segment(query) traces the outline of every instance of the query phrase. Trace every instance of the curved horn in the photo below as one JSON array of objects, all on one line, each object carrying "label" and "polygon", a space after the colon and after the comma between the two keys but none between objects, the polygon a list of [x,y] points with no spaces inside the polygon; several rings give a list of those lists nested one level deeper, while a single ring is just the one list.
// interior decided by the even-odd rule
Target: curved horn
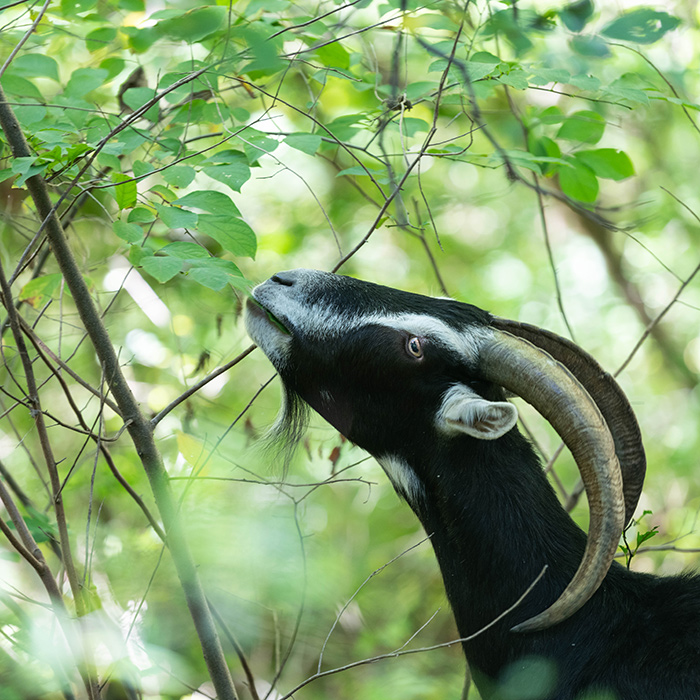
[{"label": "curved horn", "polygon": [[626,396],[614,378],[602,368],[594,358],[569,340],[551,332],[532,325],[495,317],[492,321],[493,327],[525,339],[544,350],[569,369],[592,397],[606,421],[615,442],[615,450],[620,464],[625,502],[625,528],[631,521],[642,491],[646,468],[646,459],[640,429],[635,415]]},{"label": "curved horn", "polygon": [[529,631],[547,628],[568,618],[587,602],[597,589],[608,571],[623,530],[624,506],[621,474],[613,440],[605,420],[592,398],[570,371],[546,352],[527,341],[503,331],[494,331],[493,339],[482,344],[479,354],[479,366],[484,378],[520,396],[534,407],[553,427],[571,452],[581,473],[589,504],[590,517],[588,539],[582,560],[574,576],[558,599],[543,612],[514,627],[513,631]]}]

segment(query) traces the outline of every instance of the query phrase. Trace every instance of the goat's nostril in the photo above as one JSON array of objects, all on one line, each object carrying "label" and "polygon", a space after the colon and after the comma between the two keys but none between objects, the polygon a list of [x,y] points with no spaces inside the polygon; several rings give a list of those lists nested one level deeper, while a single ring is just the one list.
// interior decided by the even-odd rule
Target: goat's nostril
[{"label": "goat's nostril", "polygon": [[282,272],[274,275],[270,278],[272,282],[286,286],[293,286],[295,282],[295,279],[293,274],[286,272]]}]

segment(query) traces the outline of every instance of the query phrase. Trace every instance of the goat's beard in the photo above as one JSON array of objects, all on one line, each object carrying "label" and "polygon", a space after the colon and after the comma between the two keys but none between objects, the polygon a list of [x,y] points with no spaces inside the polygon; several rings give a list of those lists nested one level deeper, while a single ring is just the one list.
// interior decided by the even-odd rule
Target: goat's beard
[{"label": "goat's beard", "polygon": [[299,395],[283,384],[283,403],[279,414],[266,439],[266,446],[282,457],[283,470],[286,474],[297,447],[304,435],[309,421],[309,406]]}]

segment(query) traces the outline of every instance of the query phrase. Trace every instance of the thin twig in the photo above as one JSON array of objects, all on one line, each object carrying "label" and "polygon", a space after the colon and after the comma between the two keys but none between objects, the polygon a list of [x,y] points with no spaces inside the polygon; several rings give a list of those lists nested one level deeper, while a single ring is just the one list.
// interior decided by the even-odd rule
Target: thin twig
[{"label": "thin twig", "polygon": [[314,23],[324,19],[329,16],[351,7],[362,1],[363,0],[352,0],[352,1],[331,10],[323,14],[316,16],[309,20],[289,27],[284,28],[274,33],[268,37],[268,40],[273,39],[282,34],[287,32],[306,27]]},{"label": "thin twig", "polygon": [[199,391],[207,384],[222,374],[226,372],[245,358],[258,346],[252,345],[247,348],[235,358],[212,372],[180,395],[151,419],[150,423],[153,428],[167,415],[180,404]]},{"label": "thin twig", "polygon": [[405,555],[423,544],[431,538],[425,537],[417,543],[406,549],[374,571],[365,579],[345,603],[338,613],[322,645],[317,666],[317,673],[321,673],[324,653],[328,643],[342,616],[352,602],[366,585],[376,576],[389,566]]},{"label": "thin twig", "polygon": [[353,662],[337,668],[314,674],[296,686],[293,690],[277,699],[280,700],[288,700],[303,687],[320,678],[346,671],[350,669],[388,659],[412,654],[423,653],[452,646],[473,640],[485,632],[518,607],[543,577],[548,567],[546,565],[526,590],[515,603],[474,634],[447,642],[415,649],[402,649]]},{"label": "thin twig", "polygon": [[680,296],[685,289],[700,271],[700,264],[698,264],[686,280],[682,282],[676,293],[666,306],[652,321],[646,329],[625,360],[617,370],[612,375],[616,377],[626,369],[642,345],[650,335],[654,327],[658,324],[677,301]]},{"label": "thin twig", "polygon": [[565,310],[563,301],[563,297],[556,264],[549,234],[542,193],[537,175],[533,175],[536,188],[536,193],[542,231],[544,236],[545,246],[554,283],[557,303],[559,310],[568,332],[571,339],[575,342],[575,335]]}]

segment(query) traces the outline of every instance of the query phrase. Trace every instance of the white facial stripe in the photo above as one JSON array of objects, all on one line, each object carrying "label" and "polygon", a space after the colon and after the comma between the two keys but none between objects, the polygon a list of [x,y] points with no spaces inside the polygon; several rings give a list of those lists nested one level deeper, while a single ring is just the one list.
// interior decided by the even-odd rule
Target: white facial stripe
[{"label": "white facial stripe", "polygon": [[473,326],[461,331],[430,315],[406,313],[390,314],[346,315],[333,308],[319,307],[306,308],[296,300],[285,301],[284,312],[287,317],[292,319],[301,332],[322,338],[337,336],[370,325],[379,325],[420,336],[426,337],[454,350],[458,354],[474,361],[478,358],[479,348],[482,342],[490,337],[493,333],[490,329]]},{"label": "white facial stripe", "polygon": [[452,349],[460,355],[474,361],[478,360],[480,344],[493,333],[488,329],[475,327],[460,331],[438,319],[430,315],[404,313],[400,314],[372,317],[365,321],[369,323],[375,323],[411,333],[417,336],[424,336]]},{"label": "white facial stripe", "polygon": [[424,488],[414,471],[405,461],[398,457],[391,455],[385,455],[377,458],[377,460],[382,467],[397,492],[405,497],[409,504],[415,504],[425,497]]}]

